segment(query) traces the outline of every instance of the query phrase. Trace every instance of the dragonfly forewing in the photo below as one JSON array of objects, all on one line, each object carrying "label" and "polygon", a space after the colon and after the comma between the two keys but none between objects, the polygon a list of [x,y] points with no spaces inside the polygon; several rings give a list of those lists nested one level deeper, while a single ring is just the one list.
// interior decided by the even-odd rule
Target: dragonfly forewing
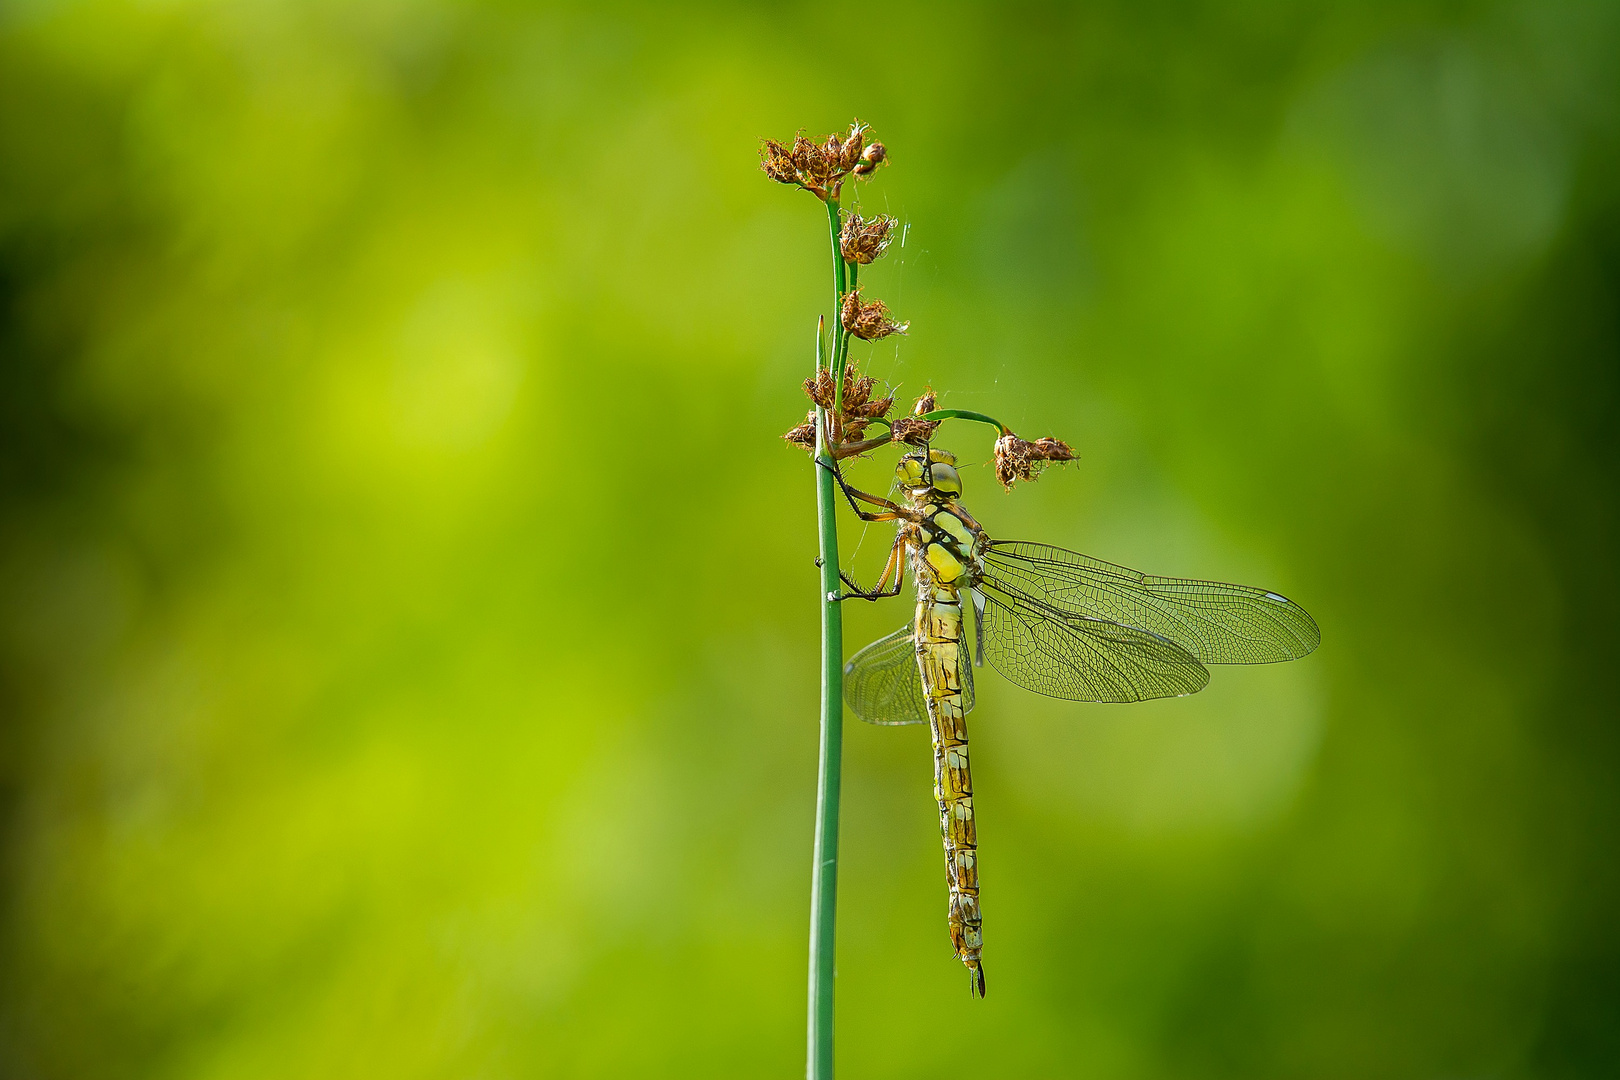
[{"label": "dragonfly forewing", "polygon": [[1058,611],[1136,627],[1176,643],[1201,662],[1211,664],[1252,664],[1285,661],[1308,655],[1320,642],[1320,628],[1305,610],[1281,595],[1257,588],[1219,582],[1152,576],[1050,545],[1016,541],[992,541],[984,557],[985,575],[1011,590]]}]

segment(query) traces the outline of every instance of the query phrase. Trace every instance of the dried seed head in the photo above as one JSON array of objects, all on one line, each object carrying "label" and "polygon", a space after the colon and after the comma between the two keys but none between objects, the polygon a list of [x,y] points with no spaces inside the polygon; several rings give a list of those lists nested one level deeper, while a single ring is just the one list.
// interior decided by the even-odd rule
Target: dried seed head
[{"label": "dried seed head", "polygon": [[852,365],[846,369],[842,399],[843,408],[847,412],[854,412],[867,403],[876,380],[869,376],[860,376]]},{"label": "dried seed head", "polygon": [[760,147],[761,168],[773,181],[785,184],[799,184],[797,171],[792,162],[789,151],[779,142],[769,139],[764,139]]},{"label": "dried seed head", "polygon": [[897,224],[897,220],[884,214],[872,219],[864,219],[852,212],[846,219],[840,233],[841,254],[845,260],[864,265],[869,264],[884,254],[891,240],[890,231]]},{"label": "dried seed head", "polygon": [[931,439],[941,422],[923,420],[921,416],[936,409],[937,401],[934,391],[925,388],[923,394],[917,398],[914,404],[912,415],[899,418],[895,421],[891,430],[891,440],[914,445],[924,445]]},{"label": "dried seed head", "polygon": [[904,334],[910,323],[896,323],[891,320],[886,305],[880,301],[862,302],[860,298],[860,290],[846,294],[841,311],[841,322],[845,331],[865,341],[874,341],[896,333]]},{"label": "dried seed head", "polygon": [[853,171],[866,176],[884,159],[882,144],[865,144],[866,127],[857,120],[851,126],[847,137],[832,133],[819,146],[799,132],[789,148],[774,140],[761,140],[761,168],[772,179],[780,183],[800,185],[823,199],[838,196],[844,179]]},{"label": "dried seed head", "polygon": [[881,142],[874,142],[865,147],[859,162],[854,166],[853,171],[855,175],[863,178],[869,176],[882,164],[886,161],[886,149]]},{"label": "dried seed head", "polygon": [[[833,375],[823,368],[804,381],[803,388],[808,397],[826,412],[831,429],[829,440],[834,447],[843,449],[852,443],[861,442],[871,421],[885,419],[893,404],[893,395],[874,399],[873,394],[879,380],[861,374],[852,363],[845,371],[841,400],[835,400]],[[801,445],[805,436],[802,425],[783,437]],[[807,421],[812,441],[816,412],[812,410]],[[841,405],[841,411],[834,412],[836,405]]]},{"label": "dried seed head", "polygon": [[891,440],[918,446],[928,443],[941,421],[926,421],[914,416],[896,418],[891,429]]},{"label": "dried seed head", "polygon": [[812,154],[818,154],[818,148],[806,138],[802,132],[796,133],[790,152],[790,158],[794,167],[803,175],[807,176],[809,172]]},{"label": "dried seed head", "polygon": [[839,167],[837,153],[831,156],[822,148],[814,145],[805,139],[807,163],[805,170],[811,186],[826,187],[843,173]]},{"label": "dried seed head", "polygon": [[861,376],[851,381],[847,379],[843,397],[843,409],[846,417],[864,419],[877,419],[885,417],[894,404],[892,395],[874,399],[871,394],[878,381],[869,376]]},{"label": "dried seed head", "polygon": [[814,403],[823,408],[830,409],[834,407],[834,381],[831,373],[825,369],[818,369],[815,375],[806,379],[803,385],[804,392]]},{"label": "dried seed head", "polygon": [[816,413],[812,410],[808,414],[805,422],[785,433],[782,437],[784,441],[791,445],[799,446],[809,452],[814,452],[816,439],[815,429]]},{"label": "dried seed head", "polygon": [[995,471],[997,478],[1008,491],[1016,480],[1034,481],[1049,463],[1075,460],[1073,449],[1060,440],[1048,436],[1030,442],[1011,434],[1000,436],[995,447]]},{"label": "dried seed head", "polygon": [[884,418],[893,406],[893,395],[882,398],[868,401],[858,406],[852,407],[846,406],[846,412],[856,416],[872,419]]},{"label": "dried seed head", "polygon": [[841,168],[845,171],[852,170],[860,161],[860,156],[864,147],[864,142],[867,126],[856,120],[851,126],[850,130],[842,145],[840,161]]}]

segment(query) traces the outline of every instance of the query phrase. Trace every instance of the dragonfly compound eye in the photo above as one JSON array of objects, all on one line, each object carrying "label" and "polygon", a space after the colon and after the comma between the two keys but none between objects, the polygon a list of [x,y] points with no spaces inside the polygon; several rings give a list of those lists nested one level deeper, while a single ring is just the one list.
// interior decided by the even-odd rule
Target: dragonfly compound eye
[{"label": "dragonfly compound eye", "polygon": [[935,491],[946,496],[956,497],[962,495],[962,483],[959,473],[953,465],[937,462],[931,466],[932,486]]},{"label": "dragonfly compound eye", "polygon": [[896,473],[902,486],[911,489],[924,488],[928,486],[925,465],[919,458],[908,455],[900,460],[896,468]]}]

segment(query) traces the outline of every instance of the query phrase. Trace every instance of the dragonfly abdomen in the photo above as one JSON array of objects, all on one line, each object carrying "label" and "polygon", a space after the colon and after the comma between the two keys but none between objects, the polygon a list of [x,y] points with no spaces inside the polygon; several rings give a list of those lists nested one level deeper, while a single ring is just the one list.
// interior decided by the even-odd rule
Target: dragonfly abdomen
[{"label": "dragonfly abdomen", "polygon": [[976,852],[976,839],[964,696],[965,674],[961,666],[962,610],[959,591],[955,587],[935,581],[919,601],[915,630],[920,676],[928,707],[935,762],[935,796],[939,807],[949,889],[948,925],[956,954],[971,971],[973,991],[983,997],[984,981],[981,959],[982,931]]}]

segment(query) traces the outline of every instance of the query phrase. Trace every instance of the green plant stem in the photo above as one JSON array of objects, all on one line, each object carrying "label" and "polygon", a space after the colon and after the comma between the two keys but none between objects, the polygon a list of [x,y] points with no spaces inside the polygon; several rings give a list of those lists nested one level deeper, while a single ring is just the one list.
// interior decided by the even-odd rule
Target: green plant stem
[{"label": "green plant stem", "polygon": [[830,369],[834,380],[834,401],[835,413],[842,415],[842,402],[843,376],[848,335],[843,330],[841,313],[842,303],[846,290],[846,265],[841,253],[840,235],[841,227],[838,200],[828,197],[826,204],[829,220],[834,271],[834,300],[832,316],[834,330],[832,364]]},{"label": "green plant stem", "polygon": [[[842,731],[842,612],[836,598],[840,589],[833,446],[829,446],[830,418],[823,408],[818,413],[815,469],[820,560],[821,659],[821,696],[818,780],[811,903],[807,1080],[831,1080],[833,1072],[834,994],[837,867]],[[838,241],[840,222],[836,200],[827,200],[834,266],[834,370],[836,406],[841,405],[843,336],[839,308],[845,289],[845,267]],[[823,367],[823,334],[818,326],[816,345],[818,371]]]},{"label": "green plant stem", "polygon": [[921,419],[929,421],[938,421],[948,419],[963,419],[987,424],[997,428],[1002,435],[1009,435],[1013,434],[1012,430],[997,420],[985,414],[965,410],[951,409],[938,409],[922,415]]},{"label": "green plant stem", "polygon": [[[847,367],[851,334],[843,329],[841,307],[840,307],[838,325],[840,346],[836,361],[838,372],[838,382],[840,398],[839,404],[841,408],[841,392],[844,372]],[[846,292],[853,293],[857,287],[859,263],[846,262]]]}]

